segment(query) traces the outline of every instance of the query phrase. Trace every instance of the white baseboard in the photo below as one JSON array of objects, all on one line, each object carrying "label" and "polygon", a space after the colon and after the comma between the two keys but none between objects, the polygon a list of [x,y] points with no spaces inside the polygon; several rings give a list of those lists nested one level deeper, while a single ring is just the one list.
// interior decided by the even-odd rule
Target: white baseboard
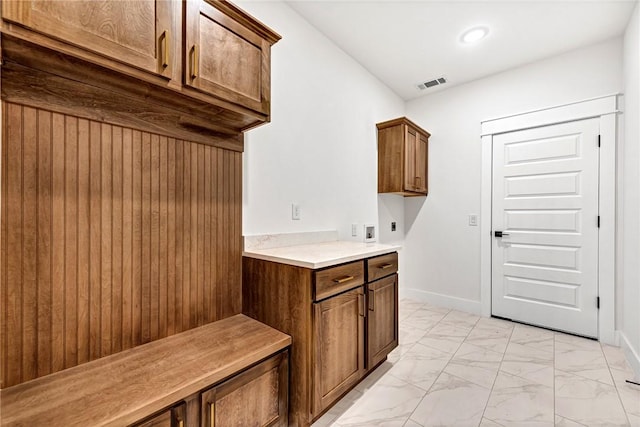
[{"label": "white baseboard", "polygon": [[447,295],[435,293],[417,289],[412,289],[400,288],[399,291],[400,298],[407,298],[423,302],[427,302],[435,305],[462,311],[474,314],[481,315],[481,305],[480,301],[475,301]]},{"label": "white baseboard", "polygon": [[640,355],[638,351],[640,349],[635,349],[631,344],[625,334],[621,331],[617,331],[619,343],[625,354],[627,360],[634,372],[636,380],[640,380]]}]

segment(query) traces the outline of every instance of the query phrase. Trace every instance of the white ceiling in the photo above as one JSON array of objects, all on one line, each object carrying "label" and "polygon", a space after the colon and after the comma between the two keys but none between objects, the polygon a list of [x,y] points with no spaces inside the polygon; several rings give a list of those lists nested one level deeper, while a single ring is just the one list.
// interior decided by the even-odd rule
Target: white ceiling
[{"label": "white ceiling", "polygon": [[[392,1],[297,0],[286,2],[297,12],[405,100],[414,98],[580,47],[622,35],[634,6],[635,0],[608,1],[604,0],[534,1],[509,0],[495,1],[480,0],[464,1]],[[459,40],[463,31],[478,25],[490,28],[489,36],[474,45],[463,45]],[[421,91],[415,85],[444,75],[449,82],[444,85]]]}]

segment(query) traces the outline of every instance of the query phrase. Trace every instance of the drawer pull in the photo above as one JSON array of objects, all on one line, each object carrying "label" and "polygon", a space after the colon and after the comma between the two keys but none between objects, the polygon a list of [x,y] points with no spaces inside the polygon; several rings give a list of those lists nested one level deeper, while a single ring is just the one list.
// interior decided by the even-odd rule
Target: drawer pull
[{"label": "drawer pull", "polygon": [[161,39],[162,37],[162,65],[164,68],[168,67],[169,63],[169,33],[166,29],[162,34]]},{"label": "drawer pull", "polygon": [[211,403],[210,406],[210,427],[215,427],[215,403]]},{"label": "drawer pull", "polygon": [[178,423],[178,427],[184,427],[184,422],[183,420],[179,420]]},{"label": "drawer pull", "polygon": [[340,284],[347,282],[354,279],[356,277],[352,276],[344,276],[344,277],[333,279],[333,282]]},{"label": "drawer pull", "polygon": [[360,294],[359,292],[358,297],[358,306],[359,316],[364,317],[365,317],[364,298],[364,294]]},{"label": "drawer pull", "polygon": [[191,53],[191,78],[194,79],[198,77],[199,71],[198,45],[193,45]]},{"label": "drawer pull", "polygon": [[385,263],[387,264],[383,264],[377,267],[380,269],[384,269],[382,270],[387,269],[393,267],[393,264],[389,263]]}]

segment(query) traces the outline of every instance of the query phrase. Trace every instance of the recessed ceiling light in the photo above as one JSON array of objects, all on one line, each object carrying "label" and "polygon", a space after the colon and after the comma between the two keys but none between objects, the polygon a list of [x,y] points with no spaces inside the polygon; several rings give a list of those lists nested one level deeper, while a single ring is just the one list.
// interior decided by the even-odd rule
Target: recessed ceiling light
[{"label": "recessed ceiling light", "polygon": [[489,32],[488,28],[484,27],[475,27],[466,31],[461,37],[461,41],[466,44],[472,44],[477,42],[485,37]]}]

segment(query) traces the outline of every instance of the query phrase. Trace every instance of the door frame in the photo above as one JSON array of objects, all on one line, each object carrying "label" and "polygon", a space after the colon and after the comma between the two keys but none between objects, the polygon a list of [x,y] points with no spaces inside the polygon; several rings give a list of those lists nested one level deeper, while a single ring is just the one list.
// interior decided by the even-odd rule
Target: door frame
[{"label": "door frame", "polygon": [[598,210],[600,215],[598,262],[598,294],[600,298],[600,308],[598,314],[598,340],[607,344],[615,345],[615,278],[616,228],[616,145],[618,102],[618,94],[605,96],[543,109],[487,120],[481,122],[481,153],[481,207],[480,218],[484,218],[480,223],[481,281],[481,308],[483,316],[491,317],[492,267],[492,214],[493,136],[502,133],[599,117],[601,137]]}]

